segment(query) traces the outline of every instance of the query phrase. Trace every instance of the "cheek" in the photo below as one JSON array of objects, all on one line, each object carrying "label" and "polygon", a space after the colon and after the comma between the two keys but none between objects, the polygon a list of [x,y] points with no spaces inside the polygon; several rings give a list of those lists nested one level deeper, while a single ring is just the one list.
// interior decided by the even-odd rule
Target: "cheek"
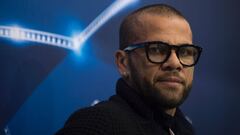
[{"label": "cheek", "polygon": [[145,81],[147,81],[151,83],[153,82],[154,76],[158,70],[158,66],[156,66],[156,65],[149,62],[148,62],[147,58],[146,60],[145,58],[140,60],[138,57],[138,59],[139,61],[135,63],[136,70],[138,71],[140,77]]},{"label": "cheek", "polygon": [[187,70],[186,68],[184,72],[186,80],[188,85],[191,83],[192,83],[194,71],[194,68],[187,68]]},{"label": "cheek", "polygon": [[144,51],[140,52],[139,50],[139,52],[134,54],[132,58],[134,59],[132,59],[133,67],[135,68],[131,69],[135,71],[133,71],[135,74],[135,78],[136,76],[138,80],[141,84],[148,83],[152,84],[154,83],[154,79],[157,73],[158,71],[159,73],[159,65],[154,64],[148,61],[148,60],[145,55],[145,53]]},{"label": "cheek", "polygon": [[146,82],[151,83],[149,84],[154,85],[154,81],[159,73],[159,66],[155,65],[154,66],[151,62],[150,64],[147,64],[143,66],[143,68],[142,75],[145,81]]}]

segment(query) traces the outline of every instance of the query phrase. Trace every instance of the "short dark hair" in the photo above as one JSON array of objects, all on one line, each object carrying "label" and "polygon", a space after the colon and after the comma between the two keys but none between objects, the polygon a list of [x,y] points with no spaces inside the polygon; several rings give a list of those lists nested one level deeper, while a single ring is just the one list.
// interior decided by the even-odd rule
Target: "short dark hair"
[{"label": "short dark hair", "polygon": [[141,26],[142,25],[139,19],[139,16],[146,14],[155,15],[165,16],[169,17],[170,16],[174,16],[179,17],[185,19],[185,18],[180,11],[179,11],[173,7],[165,4],[155,4],[151,5],[145,6],[133,12],[126,17],[125,17],[120,26],[119,35],[119,49],[123,49],[127,47],[131,42],[135,41],[140,37],[136,34],[137,30],[136,32],[137,27]]}]

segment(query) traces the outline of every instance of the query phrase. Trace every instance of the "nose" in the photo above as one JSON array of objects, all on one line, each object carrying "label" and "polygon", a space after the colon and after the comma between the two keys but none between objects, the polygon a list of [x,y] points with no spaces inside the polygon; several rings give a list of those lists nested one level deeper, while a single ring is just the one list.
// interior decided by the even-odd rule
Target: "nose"
[{"label": "nose", "polygon": [[169,71],[175,70],[180,71],[181,71],[183,67],[179,60],[175,51],[176,50],[172,50],[170,55],[167,61],[162,64],[161,66],[162,70]]}]

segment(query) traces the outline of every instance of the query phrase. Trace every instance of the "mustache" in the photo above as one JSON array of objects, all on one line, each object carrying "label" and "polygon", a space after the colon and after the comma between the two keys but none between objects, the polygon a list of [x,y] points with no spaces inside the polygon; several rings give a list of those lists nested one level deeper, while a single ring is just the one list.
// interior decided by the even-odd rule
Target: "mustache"
[{"label": "mustache", "polygon": [[174,81],[180,83],[185,84],[186,81],[185,80],[178,72],[167,72],[169,73],[165,73],[161,75],[156,76],[153,81],[154,81],[154,83],[158,82],[169,81]]}]

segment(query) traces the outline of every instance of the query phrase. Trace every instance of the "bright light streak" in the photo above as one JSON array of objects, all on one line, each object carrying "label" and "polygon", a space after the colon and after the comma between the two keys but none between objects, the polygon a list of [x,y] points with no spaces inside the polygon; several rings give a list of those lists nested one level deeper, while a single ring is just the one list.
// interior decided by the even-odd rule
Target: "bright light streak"
[{"label": "bright light streak", "polygon": [[77,48],[81,48],[81,47],[86,40],[94,33],[105,23],[112,17],[125,7],[138,1],[139,0],[117,0],[113,3],[106,9],[91,23],[78,35],[75,37],[74,38],[75,43],[77,44],[76,46]]},{"label": "bright light streak", "polygon": [[11,31],[10,32],[10,36],[11,38],[19,40],[22,36],[21,31],[19,27],[13,27]]},{"label": "bright light streak", "polygon": [[68,49],[75,51],[80,51],[81,48],[84,42],[93,34],[105,23],[112,17],[125,7],[138,1],[139,0],[117,0],[113,3],[106,9],[78,35],[73,37],[69,37],[57,34],[35,30],[17,27],[3,26],[0,25],[0,37],[8,38],[16,40],[30,41],[44,44],[51,45]]},{"label": "bright light streak", "polygon": [[10,38],[11,39],[18,40],[22,40],[35,42],[40,43],[51,45],[61,47],[68,49],[73,50],[76,48],[73,43],[72,38],[56,34],[34,30],[17,27],[1,26],[0,27],[0,37]]}]

